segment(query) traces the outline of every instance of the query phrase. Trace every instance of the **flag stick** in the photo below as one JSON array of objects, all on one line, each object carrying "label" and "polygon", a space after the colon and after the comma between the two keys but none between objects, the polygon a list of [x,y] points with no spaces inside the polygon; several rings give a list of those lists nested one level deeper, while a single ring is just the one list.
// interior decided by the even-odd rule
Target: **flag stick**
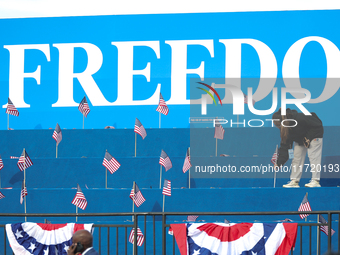
[{"label": "flag stick", "polygon": [[26,195],[24,198],[24,205],[25,219],[25,223],[27,221],[26,210]]},{"label": "flag stick", "polygon": [[107,168],[105,168],[105,176],[106,174],[105,179],[105,187],[107,190]]},{"label": "flag stick", "polygon": [[[189,190],[190,188],[190,181],[191,175],[190,177],[190,172],[191,166],[189,169]],[[191,162],[191,157],[190,146],[189,148],[189,158]]]},{"label": "flag stick", "polygon": [[[76,204],[76,215],[78,215],[78,206]],[[76,223],[78,219],[78,216],[76,216]],[[78,203],[77,202],[77,204],[78,204]]]},{"label": "flag stick", "polygon": [[159,111],[159,128],[161,128],[161,113]]},{"label": "flag stick", "polygon": [[162,172],[162,165],[160,165],[160,183],[159,187],[161,190],[161,186]]},{"label": "flag stick", "polygon": [[163,193],[163,208],[162,212],[164,212],[165,202],[165,195]]},{"label": "flag stick", "polygon": [[[135,200],[134,202],[135,196],[135,180],[133,183],[133,192],[132,207],[132,211],[134,214],[134,204]],[[132,220],[134,223],[134,217],[132,214]]]},{"label": "flag stick", "polygon": [[9,130],[9,113],[7,113],[7,130]]},{"label": "flag stick", "polygon": [[[107,190],[107,168],[105,168],[105,187]],[[106,151],[107,153],[107,148]],[[106,154],[105,153],[105,155],[106,155]]]},{"label": "flag stick", "polygon": [[[319,255],[319,247],[320,233],[320,226],[317,226],[317,247],[316,252],[317,250],[317,255]],[[317,220],[318,224],[320,221],[320,216],[318,213]]]},{"label": "flag stick", "polygon": [[[306,192],[306,197],[308,201],[308,192]],[[307,217],[309,216],[306,216],[305,219],[306,223],[307,221]]]},{"label": "flag stick", "polygon": [[84,128],[84,112],[83,114],[83,130]]},{"label": "flag stick", "polygon": [[25,173],[26,167],[26,158],[25,147],[23,151],[24,157],[24,179],[26,185],[26,171]]},{"label": "flag stick", "polygon": [[[26,158],[25,147],[24,150],[24,183],[27,190],[26,181]],[[26,212],[26,195],[24,198],[24,204],[25,218],[25,222],[27,221]]]},{"label": "flag stick", "polygon": [[1,187],[1,173],[0,175],[0,189]]},{"label": "flag stick", "polygon": [[58,144],[56,142],[56,159],[58,156]]},{"label": "flag stick", "polygon": [[[274,167],[274,189],[276,185],[276,171]],[[279,151],[278,150],[278,146],[277,144],[275,152]],[[277,161],[277,160],[276,159],[276,161]]]},{"label": "flag stick", "polygon": [[217,144],[218,142],[216,137],[216,151],[215,155],[217,158]]},{"label": "flag stick", "polygon": [[135,156],[136,158],[136,154],[137,142],[137,133],[135,133]]}]

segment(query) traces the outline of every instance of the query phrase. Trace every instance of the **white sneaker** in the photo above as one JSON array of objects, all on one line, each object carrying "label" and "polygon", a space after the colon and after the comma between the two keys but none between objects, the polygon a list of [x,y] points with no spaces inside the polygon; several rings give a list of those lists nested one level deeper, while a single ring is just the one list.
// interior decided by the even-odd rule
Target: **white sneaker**
[{"label": "white sneaker", "polygon": [[310,182],[306,184],[305,183],[305,187],[321,187],[321,185],[320,185],[318,180],[310,180]]},{"label": "white sneaker", "polygon": [[291,181],[284,185],[282,186],[285,188],[297,188],[301,187],[299,185],[299,181],[295,180],[291,180]]}]

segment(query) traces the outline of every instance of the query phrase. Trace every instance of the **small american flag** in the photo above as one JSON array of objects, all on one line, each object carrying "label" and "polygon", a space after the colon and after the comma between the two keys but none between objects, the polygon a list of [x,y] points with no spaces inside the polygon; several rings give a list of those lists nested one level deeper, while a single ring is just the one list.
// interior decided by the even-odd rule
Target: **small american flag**
[{"label": "small american flag", "polygon": [[4,166],[3,162],[1,156],[0,154],[0,156],[0,171]]},{"label": "small american flag", "polygon": [[18,111],[10,99],[11,98],[8,98],[8,102],[6,110],[6,114],[9,114],[15,116],[19,116],[19,112]]},{"label": "small american flag", "polygon": [[225,129],[224,131],[224,129],[217,119],[215,121],[215,129],[214,138],[223,140],[224,136]]},{"label": "small american flag", "polygon": [[121,166],[119,162],[106,151],[103,162],[102,164],[109,170],[111,174],[112,174],[119,169],[120,165]]},{"label": "small american flag", "polygon": [[[244,103],[247,104],[248,104],[248,96],[244,93],[243,92],[244,98]],[[252,105],[254,105],[256,101],[253,99],[252,100]]]},{"label": "small american flag", "polygon": [[[304,197],[302,202],[299,208],[298,209],[299,212],[304,211],[312,211],[311,206],[310,208],[310,204],[307,198],[307,193]],[[310,215],[308,214],[300,214],[300,218],[302,219]]]},{"label": "small american flag", "polygon": [[145,129],[139,120],[138,121],[137,117],[135,121],[134,132],[139,134],[143,139],[147,136],[146,130]]},{"label": "small american flag", "polygon": [[6,198],[5,197],[0,191],[0,199]]},{"label": "small american flag", "polygon": [[73,204],[78,207],[82,209],[82,210],[86,210],[84,209],[86,208],[88,203],[81,189],[80,188],[79,184],[77,184],[77,191],[75,196],[73,200],[72,199],[72,204]]},{"label": "small american flag", "polygon": [[[326,234],[328,237],[328,232],[329,230],[328,225],[322,225],[321,227],[320,225],[320,230]],[[323,216],[319,214],[319,223],[325,224],[329,224],[328,223]],[[331,234],[332,236],[335,232],[332,228],[331,230]]]},{"label": "small american flag", "polygon": [[165,115],[167,115],[169,112],[169,110],[160,92],[160,97],[158,107],[156,108],[156,112],[157,111]]},{"label": "small american flag", "polygon": [[54,131],[52,136],[55,141],[56,141],[57,145],[61,142],[62,138],[62,133],[59,125],[57,122],[56,127]]},{"label": "small american flag", "polygon": [[25,184],[25,180],[23,180],[22,185],[20,196],[20,204],[22,204],[24,199],[24,197],[28,195],[27,189]]},{"label": "small american flag", "polygon": [[[142,246],[142,245],[144,241],[144,236],[142,232],[138,226],[137,231],[137,246]],[[132,229],[129,236],[129,242],[133,244],[134,242],[134,228],[132,228]]]},{"label": "small american flag", "polygon": [[87,116],[90,111],[90,109],[85,96],[84,97],[80,103],[78,107],[79,110],[86,118]]},{"label": "small american flag", "polygon": [[188,223],[190,221],[196,221],[196,219],[200,216],[194,215],[188,215],[187,218]]},{"label": "small american flag", "polygon": [[138,207],[146,201],[138,187],[136,183],[134,183],[134,189],[133,187],[130,193],[130,196],[129,196],[134,202],[137,207]]},{"label": "small american flag", "polygon": [[272,163],[275,165],[277,163],[278,155],[278,146],[276,146],[276,149],[272,157],[271,162]]},{"label": "small american flag", "polygon": [[[19,166],[20,171],[24,171],[24,169],[26,169],[31,166],[33,165],[33,164],[25,149],[24,149],[17,163],[18,168]],[[10,158],[14,158],[16,157],[12,157]]]},{"label": "small american flag", "polygon": [[164,182],[164,184],[162,194],[164,195],[171,196],[171,181],[165,179]]},{"label": "small american flag", "polygon": [[159,165],[160,163],[163,167],[164,165],[165,170],[167,171],[172,168],[172,163],[170,159],[166,153],[165,153],[163,149],[161,152],[160,160],[159,161]]},{"label": "small american flag", "polygon": [[186,154],[186,155],[183,166],[183,173],[185,173],[189,170],[192,165],[191,166],[190,155],[190,148],[188,148]]}]

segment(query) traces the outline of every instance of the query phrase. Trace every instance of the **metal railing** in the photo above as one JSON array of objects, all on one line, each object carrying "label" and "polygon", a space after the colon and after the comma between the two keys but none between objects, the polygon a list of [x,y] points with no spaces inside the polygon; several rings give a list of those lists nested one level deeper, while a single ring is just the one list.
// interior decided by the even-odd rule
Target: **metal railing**
[{"label": "metal railing", "polygon": [[[254,217],[261,217],[267,219],[263,221],[273,222],[275,217],[280,216],[280,217],[297,216],[301,212],[292,211],[287,212],[169,212],[121,213],[102,213],[60,214],[0,214],[0,221],[8,223],[23,222],[26,217],[32,222],[43,222],[47,217],[52,223],[59,222],[61,218],[64,222],[76,222],[72,219],[80,219],[78,223],[93,222],[95,230],[94,235],[94,247],[100,255],[129,254],[160,255],[172,254],[176,255],[180,253],[176,246],[175,239],[167,233],[171,223],[182,223],[186,221],[182,219],[188,215],[197,215],[204,219],[200,221],[212,222],[225,217],[236,216],[239,222],[255,222]],[[340,211],[315,211],[313,212],[304,212],[304,214],[316,215],[321,214],[328,216],[327,224],[322,224],[315,221],[294,221],[298,223],[298,234],[295,248],[290,254],[299,254],[303,255],[308,254],[322,254],[327,251],[336,250],[340,253],[340,226],[339,221],[340,215]],[[0,228],[0,238],[3,234],[3,250],[0,246],[0,255],[4,255],[13,254],[8,242],[4,223]],[[321,240],[319,227],[323,225],[328,225],[328,231],[327,242]],[[141,227],[144,237],[144,244],[140,247],[137,246],[137,227]],[[135,229],[134,240],[133,244],[129,244],[128,239],[131,228]],[[333,228],[337,233],[332,236],[331,231]]]}]

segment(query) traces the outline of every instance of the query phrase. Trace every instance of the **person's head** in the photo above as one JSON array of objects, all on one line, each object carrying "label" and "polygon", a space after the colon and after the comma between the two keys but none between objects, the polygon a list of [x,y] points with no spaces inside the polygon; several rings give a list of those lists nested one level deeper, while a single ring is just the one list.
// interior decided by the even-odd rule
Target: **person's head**
[{"label": "person's head", "polygon": [[92,235],[89,231],[85,230],[80,230],[76,232],[75,232],[72,238],[72,242],[75,243],[76,243],[80,242],[83,246],[84,247],[82,252],[86,250],[88,248],[92,247],[93,243],[93,239]]}]

